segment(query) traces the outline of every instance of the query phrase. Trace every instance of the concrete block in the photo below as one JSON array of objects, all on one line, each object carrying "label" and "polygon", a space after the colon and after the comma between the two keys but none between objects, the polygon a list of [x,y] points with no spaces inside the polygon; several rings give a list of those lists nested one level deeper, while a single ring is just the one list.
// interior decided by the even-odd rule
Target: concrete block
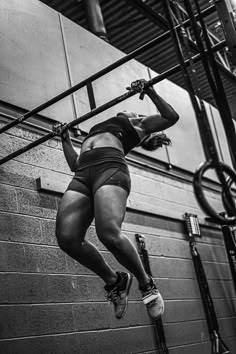
[{"label": "concrete block", "polygon": [[72,258],[66,254],[65,255],[66,269],[69,274],[82,275],[94,275],[94,273],[90,270],[82,265]]},{"label": "concrete block", "polygon": [[198,286],[197,281],[190,279],[158,279],[157,282],[157,286],[164,298],[164,299],[169,300],[173,300],[194,299],[199,299],[200,298],[200,294]]},{"label": "concrete block", "polygon": [[[35,180],[25,175],[25,170],[22,170],[22,165],[20,166],[14,161],[12,160],[5,164],[0,167],[0,183],[8,184],[13,186],[26,188],[35,189]],[[22,174],[22,171],[24,171],[24,174]]]},{"label": "concrete block", "polygon": [[0,262],[0,271],[11,272],[16,271],[23,272],[27,270],[26,265],[23,245],[7,242],[1,242],[0,245],[0,255],[1,253]]},{"label": "concrete block", "polygon": [[170,349],[170,353],[173,354],[190,354],[188,353],[195,354],[200,354],[198,353],[205,354],[209,354],[211,351],[211,343],[209,340],[208,342],[193,344],[189,345],[185,345],[177,346],[173,348]]},{"label": "concrete block", "polygon": [[97,344],[98,352],[102,354],[103,353],[123,353],[140,352],[144,352],[148,350],[154,350],[156,347],[155,336],[154,338],[153,328],[150,326],[141,326],[134,328],[126,328],[118,330],[102,331],[97,333]]},{"label": "concrete block", "polygon": [[201,257],[202,261],[211,261],[216,262],[227,263],[228,261],[225,247],[224,246],[220,246],[214,245],[215,246],[210,245],[206,245],[202,244],[198,243],[200,244],[197,244],[197,248]]},{"label": "concrete block", "polygon": [[108,306],[107,304],[94,302],[95,303],[86,303],[74,304],[72,305],[73,313],[73,317],[75,325],[75,330],[78,332],[82,331],[95,330],[99,328],[101,330],[110,328],[111,325],[110,320],[112,314],[114,317],[113,310],[113,306]]},{"label": "concrete block", "polygon": [[234,298],[226,298],[222,299],[218,298],[216,299],[215,297],[214,301],[214,305],[216,313],[218,318],[223,318],[230,317],[235,314],[236,310],[236,299]]},{"label": "concrete block", "polygon": [[[146,242],[146,247],[150,255],[158,255],[162,256],[178,258],[191,259],[191,255],[189,246],[189,242],[182,240],[166,237],[146,237],[145,244]],[[213,245],[202,243],[197,244],[197,248],[201,256],[202,261],[221,262],[227,263],[227,257],[226,252],[224,246]]]},{"label": "concrete block", "polygon": [[8,303],[17,303],[21,304],[28,303],[52,303],[63,302],[94,301],[104,301],[105,297],[105,292],[103,288],[104,285],[102,281],[96,277],[84,276],[57,275],[27,274],[7,274],[7,283],[2,296]]},{"label": "concrete block", "polygon": [[73,304],[73,309],[74,321],[77,331],[91,330],[95,330],[99,328],[99,330],[125,328],[148,325],[152,323],[147,313],[144,305],[141,300],[139,302],[135,302],[129,301],[128,309],[125,316],[119,321],[115,318],[114,313],[113,305],[106,302],[95,302],[85,303]]},{"label": "concrete block", "polygon": [[90,332],[88,333],[74,333],[66,334],[58,336],[59,335],[44,336],[34,337],[1,341],[1,348],[5,354],[19,354],[26,353],[43,354],[48,353],[63,354],[68,353],[68,349],[72,353],[78,353],[78,351],[82,354],[90,354],[90,349],[92,345],[95,351],[96,349],[95,334]]},{"label": "concrete block", "polygon": [[36,181],[38,191],[44,191],[48,192],[57,193],[63,194],[66,190],[67,186],[67,183],[63,183],[59,181],[53,181],[49,179],[46,179],[39,177]]},{"label": "concrete block", "polygon": [[[191,321],[173,324],[165,326],[166,332],[165,332],[168,340],[167,342],[170,347],[180,345],[185,345],[194,343],[209,342],[209,336],[207,324],[205,320],[203,321],[195,321],[191,322]],[[223,333],[223,330],[219,330],[227,344],[227,337],[231,335]],[[229,324],[231,327],[230,333],[232,328],[232,323],[226,318],[226,326]]]},{"label": "concrete block", "polygon": [[[151,268],[153,275],[163,278],[167,277],[183,279],[185,278],[188,279],[188,278],[195,279],[196,275],[194,267],[192,260],[181,259],[176,259],[160,257],[150,257],[150,262]],[[209,262],[203,262],[204,269],[207,277],[207,279],[212,279],[231,280],[231,276],[228,264],[215,263]]]},{"label": "concrete block", "polygon": [[56,334],[70,332],[74,331],[74,327],[71,304],[63,304],[55,305],[51,304],[49,305],[43,305],[1,306],[0,309],[0,325],[1,329],[0,336],[1,339],[39,335]]},{"label": "concrete block", "polygon": [[76,299],[76,301],[104,301],[105,297],[104,283],[101,279],[95,276],[88,276],[84,275],[86,276],[72,276],[71,279],[71,283],[73,291],[71,290],[73,295]]},{"label": "concrete block", "polygon": [[205,342],[209,340],[209,336],[208,329],[206,321],[205,321],[199,320],[201,321],[194,321],[180,322],[171,324],[167,324],[165,327],[165,333],[167,341],[167,343],[169,347],[182,345],[186,345],[190,344],[195,343]]},{"label": "concrete block", "polygon": [[[199,287],[197,281],[193,279],[161,279],[163,278],[157,280],[157,285],[161,292],[164,298],[169,300],[178,299],[199,299],[200,297]],[[208,283],[210,289],[211,295],[213,299],[222,298],[232,298],[234,293],[232,281],[214,280],[209,280]]]},{"label": "concrete block", "polygon": [[[26,162],[21,162],[14,160],[9,161],[7,164],[0,166],[0,183],[11,185],[18,187],[36,190],[36,182],[37,178],[46,178],[52,180],[56,180],[67,185],[68,185],[71,179],[72,172],[70,172],[63,155],[60,155],[60,161],[64,165],[60,167],[63,171],[59,172],[50,170],[45,168],[47,166],[42,163],[42,166],[36,166],[37,162],[36,158],[33,163],[34,163],[34,167]],[[58,171],[60,170],[58,163],[57,165]]]},{"label": "concrete block", "polygon": [[0,239],[4,240],[8,240],[22,242],[26,242],[41,243],[41,237],[40,220],[36,218],[22,215],[6,213],[0,213]]},{"label": "concrete block", "polygon": [[17,204],[16,193],[15,188],[5,185],[1,184],[0,187],[0,196],[1,194],[0,203],[0,210],[5,211],[17,212],[18,210]]},{"label": "concrete block", "polygon": [[179,278],[183,279],[185,278],[187,279],[196,277],[193,264],[191,260],[180,259],[176,259],[161,257],[150,257],[149,259],[152,272],[152,273],[155,277],[164,278],[173,278],[177,279]]},{"label": "concrete block", "polygon": [[1,305],[3,303],[8,303],[8,298],[9,300],[8,294],[8,290],[7,286],[8,280],[8,275],[5,273],[1,273],[0,276],[0,285],[1,283],[0,292],[0,301]]},{"label": "concrete block", "polygon": [[209,280],[208,283],[210,290],[212,298],[225,298],[229,299],[235,297],[235,289],[232,280]]},{"label": "concrete block", "polygon": [[182,240],[178,240],[165,237],[147,237],[146,240],[146,247],[149,253],[149,255],[161,256],[170,257],[190,259],[191,256],[188,242],[186,242]]},{"label": "concrete block", "polygon": [[[63,172],[70,173],[70,171],[63,154],[61,150],[51,148],[46,145],[42,144],[16,157],[16,161],[35,166],[43,168],[47,168],[50,170]],[[12,135],[5,134],[3,135],[2,144],[11,146],[11,152],[16,151],[21,148],[29,144],[29,141]],[[40,133],[40,137],[44,136]]]},{"label": "concrete block", "polygon": [[232,276],[230,271],[229,264],[225,263],[221,263],[215,262],[217,263],[209,262],[203,262],[203,266],[207,277],[207,279],[212,279],[227,280],[231,280]]},{"label": "concrete block", "polygon": [[205,319],[205,315],[201,299],[190,299],[186,300],[184,299],[180,301],[176,300],[166,300],[165,303],[165,310],[164,314],[163,319],[164,324],[168,324],[172,323],[183,322],[199,320],[203,320]]},{"label": "concrete block", "polygon": [[32,215],[45,218],[55,218],[56,214],[56,209],[57,209],[55,197],[51,195],[44,193],[39,193],[32,191],[28,190],[18,189],[17,192],[17,199],[19,207],[19,212],[23,214]]},{"label": "concrete block", "polygon": [[[193,191],[190,191],[183,189],[183,183],[175,184],[176,185],[171,185],[168,180],[164,179],[163,181],[156,180],[151,176],[148,178],[139,174],[131,174],[132,186],[132,191],[136,193],[144,194],[146,198],[150,197],[150,202],[155,203],[160,203],[160,199],[166,201],[171,201],[171,202],[175,201],[176,204],[182,204],[191,208],[199,209],[199,207],[195,197]],[[154,201],[156,197],[157,201]]]},{"label": "concrete block", "polygon": [[143,227],[144,226],[150,227],[152,228],[168,230],[169,232],[173,231],[174,232],[178,232],[182,234],[185,232],[184,224],[175,220],[162,217],[161,217],[157,215],[152,215],[145,212],[146,213],[133,210],[135,211],[128,210],[128,212],[126,213],[124,221],[125,223],[136,224]]},{"label": "concrete block", "polygon": [[226,338],[227,343],[227,347],[228,346],[231,353],[232,353],[236,352],[236,337],[234,334],[234,336],[230,338]]},{"label": "concrete block", "polygon": [[41,219],[40,222],[42,233],[42,243],[50,245],[57,245],[57,242],[55,234],[55,229],[56,225],[55,220],[43,219]]},{"label": "concrete block", "polygon": [[28,271],[29,272],[38,273],[48,273],[52,274],[57,273],[67,273],[67,267],[65,257],[65,253],[58,248],[54,247],[43,246],[33,245],[24,245],[25,255],[25,259]]}]

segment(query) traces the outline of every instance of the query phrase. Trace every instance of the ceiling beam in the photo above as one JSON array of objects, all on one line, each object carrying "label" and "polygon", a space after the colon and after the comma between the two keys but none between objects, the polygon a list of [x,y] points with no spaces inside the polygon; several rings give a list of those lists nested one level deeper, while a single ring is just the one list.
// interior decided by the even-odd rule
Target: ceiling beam
[{"label": "ceiling beam", "polygon": [[[126,2],[134,7],[148,18],[155,24],[165,31],[169,29],[168,23],[163,16],[158,13],[154,10],[151,7],[141,0],[125,0]],[[236,76],[229,70],[224,67],[221,63],[217,62],[217,67],[227,75],[236,82]],[[188,37],[189,43],[195,54],[200,52],[199,51],[197,45],[190,39]]]}]

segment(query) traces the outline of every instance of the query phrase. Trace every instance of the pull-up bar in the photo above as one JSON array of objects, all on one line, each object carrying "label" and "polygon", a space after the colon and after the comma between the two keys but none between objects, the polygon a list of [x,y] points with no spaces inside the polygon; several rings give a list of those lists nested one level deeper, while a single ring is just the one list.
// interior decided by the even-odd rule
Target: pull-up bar
[{"label": "pull-up bar", "polygon": [[[52,105],[92,82],[108,73],[127,62],[153,47],[155,45],[162,42],[170,35],[170,31],[168,30],[156,38],[152,40],[113,63],[94,74],[77,84],[68,89],[42,104],[36,107],[30,111],[26,113],[20,117],[7,124],[0,129],[0,133],[2,133],[27,119]],[[206,16],[210,14],[215,10],[215,5],[210,6],[202,12],[202,16]],[[186,26],[191,22],[188,18],[187,20],[182,23]],[[181,27],[178,25],[174,28],[178,29]],[[199,16],[197,15],[197,20]]]},{"label": "pull-up bar", "polygon": [[[131,89],[130,91],[108,102],[97,108],[96,108],[82,116],[77,118],[74,120],[66,124],[63,128],[64,130],[69,129],[78,124],[81,123],[98,114],[133,96],[137,93]],[[41,138],[14,152],[5,157],[0,160],[0,165],[10,160],[35,147],[59,134],[54,130],[49,133]],[[150,80],[146,84],[147,86],[151,86],[180,71],[181,68],[180,63]],[[225,47],[226,41],[224,40],[212,47],[212,51],[218,51]],[[200,54],[197,54],[191,58],[195,63],[201,59]],[[189,59],[185,61],[185,65],[189,65],[190,61]]]}]

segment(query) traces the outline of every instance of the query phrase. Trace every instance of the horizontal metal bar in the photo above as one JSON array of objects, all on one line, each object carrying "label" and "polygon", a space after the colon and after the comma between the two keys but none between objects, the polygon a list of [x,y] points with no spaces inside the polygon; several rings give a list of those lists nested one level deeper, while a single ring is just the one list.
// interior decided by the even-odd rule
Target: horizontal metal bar
[{"label": "horizontal metal bar", "polygon": [[[0,133],[2,133],[27,119],[52,105],[83,87],[108,73],[113,70],[122,65],[146,51],[164,40],[169,37],[171,31],[167,31],[143,45],[125,56],[94,74],[77,84],[72,87],[33,109],[20,117],[0,128]],[[215,10],[215,6],[213,5],[203,11],[202,14],[203,16],[207,16]],[[187,20],[183,22],[183,25],[187,25],[191,22],[188,18]],[[180,24],[174,28],[178,29],[180,28]]]},{"label": "horizontal metal bar", "polygon": [[[69,129],[78,124],[83,122],[96,115],[106,110],[127,99],[135,95],[137,93],[132,90],[110,101],[80,117],[72,121],[65,125],[65,129]],[[18,156],[36,146],[50,139],[54,136],[56,136],[55,132],[50,132],[50,133],[41,138],[14,152],[5,157],[0,160],[0,165]],[[165,79],[181,70],[180,63],[172,68],[158,75],[152,79],[147,82],[147,86],[153,85]],[[220,50],[226,46],[226,41],[224,40],[211,48],[214,51]],[[201,58],[200,54],[196,54],[192,59],[194,62],[200,60]],[[185,65],[189,65],[190,60],[189,59],[185,61]]]}]

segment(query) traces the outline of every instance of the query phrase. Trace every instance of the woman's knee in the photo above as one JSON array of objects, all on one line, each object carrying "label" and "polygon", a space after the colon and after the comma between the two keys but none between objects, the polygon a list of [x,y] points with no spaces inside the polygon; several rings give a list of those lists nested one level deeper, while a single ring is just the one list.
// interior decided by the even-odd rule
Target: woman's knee
[{"label": "woman's knee", "polygon": [[58,228],[56,228],[56,236],[59,247],[65,252],[70,254],[72,250],[76,248],[78,251],[82,246],[82,241],[80,241],[80,237],[78,237],[78,234],[74,234],[74,233],[67,230],[64,231]]},{"label": "woman's knee", "polygon": [[120,227],[119,227],[115,224],[111,223],[107,223],[107,225],[103,226],[96,227],[96,231],[99,239],[108,249],[116,249],[121,247],[122,241],[122,237]]}]

